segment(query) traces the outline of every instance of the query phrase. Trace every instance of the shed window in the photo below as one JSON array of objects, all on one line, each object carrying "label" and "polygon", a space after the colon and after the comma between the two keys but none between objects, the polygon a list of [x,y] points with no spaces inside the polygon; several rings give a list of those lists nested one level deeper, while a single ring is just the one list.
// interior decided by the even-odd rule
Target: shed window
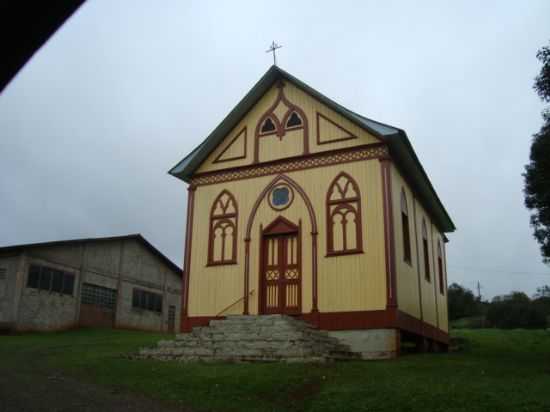
[{"label": "shed window", "polygon": [[27,284],[27,288],[31,288],[41,290],[68,295],[73,295],[74,287],[74,274],[49,267],[38,265],[31,265],[28,272]]},{"label": "shed window", "polygon": [[132,304],[133,308],[146,310],[161,313],[162,311],[162,296],[159,294],[147,291],[141,289],[133,288],[133,295]]},{"label": "shed window", "polygon": [[109,309],[114,309],[116,305],[117,290],[96,285],[88,283],[83,283],[82,287],[81,298],[81,304],[88,304],[100,306]]},{"label": "shed window", "polygon": [[208,265],[232,264],[236,262],[238,211],[237,204],[233,195],[228,190],[223,190],[215,200],[211,208],[210,219],[209,241],[208,254]]},{"label": "shed window", "polygon": [[428,239],[426,224],[425,220],[423,218],[422,225],[422,237],[423,249],[424,265],[425,279],[429,282],[431,281],[430,268],[429,258]]},{"label": "shed window", "polygon": [[408,213],[408,208],[406,196],[404,190],[402,190],[401,197],[401,219],[402,227],[403,249],[403,257],[405,262],[411,263],[411,250],[410,233]]},{"label": "shed window", "polygon": [[327,256],[335,255],[357,253],[362,252],[361,198],[359,188],[357,184],[350,175],[342,171],[332,182],[328,190],[326,200],[327,232]]}]

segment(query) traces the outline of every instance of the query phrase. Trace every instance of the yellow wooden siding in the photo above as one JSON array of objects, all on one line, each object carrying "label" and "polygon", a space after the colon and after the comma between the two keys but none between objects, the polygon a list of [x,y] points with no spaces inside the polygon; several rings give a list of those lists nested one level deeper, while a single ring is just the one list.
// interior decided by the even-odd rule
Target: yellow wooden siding
[{"label": "yellow wooden siding", "polygon": [[[443,252],[443,240],[441,234],[436,226],[432,224],[432,228],[433,238],[432,236],[434,259],[433,257],[434,265],[434,271],[435,275],[434,278],[437,300],[437,309],[439,320],[439,328],[445,331],[448,331],[447,294],[445,278],[445,258]],[[438,253],[437,251],[438,239],[441,244],[442,252],[443,285],[444,294],[440,293],[439,271],[438,262]]]},{"label": "yellow wooden siding", "polygon": [[[392,190],[394,230],[396,273],[398,308],[399,309],[419,319],[421,318],[418,278],[418,268],[417,249],[415,239],[415,230],[413,206],[413,196],[411,190],[405,182],[396,168],[392,167],[391,173],[392,179]],[[401,211],[401,195],[404,189],[407,201],[409,221],[409,229],[411,248],[411,262],[409,263],[404,260],[404,252],[403,235]]]},{"label": "yellow wooden siding", "polygon": [[[307,117],[309,133],[309,150],[313,153],[379,142],[377,138],[332,110],[293,85],[287,82],[284,91],[286,98],[293,104],[301,108]],[[254,159],[255,130],[260,119],[276,100],[278,90],[274,85],[241,120],[222,142],[208,157],[199,168],[198,173],[202,172],[226,169],[238,166],[252,164]],[[295,156],[303,154],[302,130],[294,130],[286,133],[281,139],[274,134],[260,138],[259,159],[262,162]],[[317,111],[358,138],[354,139],[317,145]],[[246,125],[247,131],[247,149],[245,158],[219,163],[213,163],[232,140]],[[328,126],[324,120],[320,136],[321,142],[341,137],[339,129],[333,126]],[[281,122],[288,108],[280,102],[274,111]]]},{"label": "yellow wooden siding", "polygon": [[[441,234],[407,184],[396,167],[392,167],[392,186],[396,269],[398,304],[399,309],[415,317],[420,319],[420,300],[418,288],[418,278],[420,274],[421,298],[423,320],[434,326],[439,326],[443,331],[448,331],[447,294],[441,295],[439,291],[439,283],[437,257],[437,239],[441,239]],[[411,243],[411,266],[403,260],[404,255],[401,214],[401,189],[404,189],[407,197],[409,217],[409,223]],[[422,219],[426,220],[430,274],[430,282],[425,279],[424,255],[422,237]],[[445,274],[445,263],[443,256]]]},{"label": "yellow wooden siding", "polygon": [[[372,310],[383,310],[386,304],[386,282],[384,252],[384,232],[380,165],[378,159],[292,172],[287,175],[303,188],[312,202],[315,211],[318,228],[318,303],[320,312]],[[198,187],[195,193],[195,212],[194,216],[189,301],[189,316],[210,316],[215,315],[243,297],[244,285],[245,244],[244,239],[247,222],[254,203],[264,188],[273,180],[275,175]],[[363,245],[365,253],[361,254],[326,258],[326,220],[325,203],[327,190],[333,178],[342,171],[351,175],[357,182],[361,192]],[[280,212],[273,210],[268,204],[267,199],[262,200],[255,217],[251,231],[250,254],[250,290],[254,292],[249,304],[250,313],[258,313],[260,224],[264,228],[280,215],[297,224],[302,221],[302,312],[306,313],[311,310],[312,298],[312,250],[311,221],[305,204],[298,192],[294,189],[294,200],[290,207]],[[209,212],[212,202],[223,189],[229,190],[236,198],[239,209],[237,257],[237,264],[224,266],[207,266]],[[243,307],[239,302],[223,314],[242,313]]]}]

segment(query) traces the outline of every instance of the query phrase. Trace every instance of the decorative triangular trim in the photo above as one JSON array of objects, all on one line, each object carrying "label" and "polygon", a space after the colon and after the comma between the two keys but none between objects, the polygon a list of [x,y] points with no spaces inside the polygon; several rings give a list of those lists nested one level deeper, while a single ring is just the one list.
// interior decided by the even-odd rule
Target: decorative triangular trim
[{"label": "decorative triangular trim", "polygon": [[[319,112],[316,112],[316,118],[317,134],[316,132],[317,140],[317,144],[320,145],[327,144],[344,141],[355,139],[358,137],[351,132]],[[321,134],[320,129],[321,123],[321,119],[331,124],[340,130],[344,132],[347,136],[325,140],[321,140]]]},{"label": "decorative triangular trim", "polygon": [[[215,159],[212,163],[221,163],[226,162],[233,161],[246,158],[247,154],[247,130],[246,126],[239,131],[236,135],[227,145],[223,150]],[[243,137],[243,143],[242,154],[230,156],[225,158],[223,157],[226,152],[242,135]]]},{"label": "decorative triangular trim", "polygon": [[276,234],[293,233],[299,231],[299,227],[284,217],[283,216],[279,216],[263,230],[263,235]]}]

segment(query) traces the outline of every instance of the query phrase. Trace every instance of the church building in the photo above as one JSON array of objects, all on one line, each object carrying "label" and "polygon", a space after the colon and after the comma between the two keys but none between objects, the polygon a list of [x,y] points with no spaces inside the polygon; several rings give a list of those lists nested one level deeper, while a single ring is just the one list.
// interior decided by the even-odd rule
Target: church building
[{"label": "church building", "polygon": [[188,183],[188,197],[181,323],[183,333],[229,315],[284,314],[299,318],[352,344],[381,346],[381,350],[398,354],[401,341],[411,341],[429,348],[446,349],[449,339],[448,331],[446,233],[454,231],[455,227],[418,159],[405,132],[398,128],[369,119],[343,107],[278,67],[273,65],[240,102],[202,143],[170,170],[170,174]]}]

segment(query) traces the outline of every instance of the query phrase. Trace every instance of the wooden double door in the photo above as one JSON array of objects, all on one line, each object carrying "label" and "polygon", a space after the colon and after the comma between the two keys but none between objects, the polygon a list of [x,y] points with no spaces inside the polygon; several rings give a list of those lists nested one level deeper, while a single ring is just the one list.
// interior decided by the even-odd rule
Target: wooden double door
[{"label": "wooden double door", "polygon": [[260,311],[264,314],[301,314],[301,289],[302,285],[301,266],[301,233],[300,228],[283,218],[279,218],[263,232],[261,243],[261,266],[260,279],[261,283],[260,304]]}]

